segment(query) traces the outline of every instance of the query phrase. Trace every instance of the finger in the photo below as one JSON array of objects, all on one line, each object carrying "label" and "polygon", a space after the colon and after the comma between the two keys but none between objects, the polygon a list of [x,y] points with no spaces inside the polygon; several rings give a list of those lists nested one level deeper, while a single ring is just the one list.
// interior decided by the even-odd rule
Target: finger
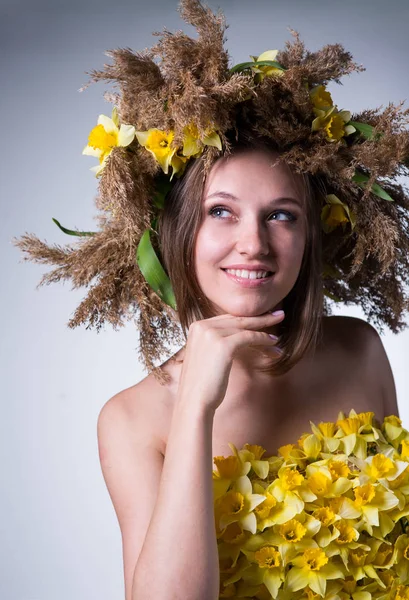
[{"label": "finger", "polygon": [[267,333],[248,330],[245,330],[234,333],[225,340],[229,350],[233,355],[239,348],[246,346],[256,346],[271,347],[276,346],[279,340],[272,337]]}]

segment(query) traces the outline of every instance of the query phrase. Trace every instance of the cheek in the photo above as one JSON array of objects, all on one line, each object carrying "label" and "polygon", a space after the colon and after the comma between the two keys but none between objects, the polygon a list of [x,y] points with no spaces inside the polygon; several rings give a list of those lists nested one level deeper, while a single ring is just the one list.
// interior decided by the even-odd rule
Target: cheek
[{"label": "cheek", "polygon": [[225,254],[228,244],[225,236],[223,236],[213,228],[202,227],[197,236],[195,247],[195,254],[196,264],[202,264],[216,261]]},{"label": "cheek", "polygon": [[272,248],[276,251],[279,257],[280,253],[282,258],[286,258],[290,260],[297,260],[300,256],[302,259],[306,243],[306,239],[304,231],[300,228],[290,229],[285,230],[284,227],[281,231],[276,231],[273,239],[271,243]]}]

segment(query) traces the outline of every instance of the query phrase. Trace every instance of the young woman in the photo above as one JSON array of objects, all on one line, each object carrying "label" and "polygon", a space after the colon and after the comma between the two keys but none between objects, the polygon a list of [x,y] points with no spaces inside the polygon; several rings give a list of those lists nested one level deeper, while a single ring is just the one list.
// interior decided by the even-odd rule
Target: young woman
[{"label": "young woman", "polygon": [[[111,118],[101,114],[82,153],[97,157],[99,232],[62,231],[80,237],[77,248],[50,247],[33,236],[26,236],[17,244],[37,262],[57,265],[41,282],[72,279],[75,287],[92,286],[68,325],[100,328],[106,322],[115,326],[137,313],[141,356],[150,374],[138,384],[115,395],[104,406],[97,421],[101,467],[120,523],[123,543],[126,600],[217,600],[220,580],[212,488],[212,457],[230,455],[229,442],[240,448],[246,443],[264,446],[268,457],[309,429],[309,422],[336,421],[339,411],[373,412],[378,420],[398,412],[392,372],[377,330],[363,320],[329,315],[326,296],[333,300],[359,304],[373,321],[386,324],[396,333],[405,326],[401,318],[409,303],[403,287],[409,278],[409,197],[396,176],[409,173],[408,115],[400,105],[353,114],[338,109],[325,85],[362,68],[340,44],[328,44],[316,52],[307,51],[296,32],[282,51],[269,50],[231,68],[224,45],[225,21],[197,0],[180,0],[181,16],[198,30],[197,38],[165,31],[154,48],[136,53],[127,48],[108,52],[114,63],[90,74],[93,81],[106,80],[118,84]],[[182,330],[183,347],[157,371],[156,366]]]},{"label": "young woman", "polygon": [[[217,161],[199,190],[197,184],[200,159],[184,177],[170,199],[162,221],[162,248],[183,246],[182,214],[195,211],[194,200],[199,198],[200,218],[196,231],[189,232],[194,240],[194,264],[189,265],[168,259],[168,263],[185,272],[185,278],[196,280],[213,316],[191,322],[186,345],[164,365],[171,382],[162,387],[152,375],[109,400],[102,409],[98,424],[98,438],[103,474],[116,511],[122,533],[126,599],[161,598],[216,600],[219,596],[218,560],[212,496],[212,456],[229,455],[228,441],[241,448],[246,442],[263,445],[269,456],[277,453],[277,447],[295,440],[309,428],[309,421],[335,421],[339,410],[373,411],[378,419],[398,412],[393,376],[381,341],[375,329],[360,318],[322,316],[322,290],[314,272],[319,264],[320,247],[317,236],[320,223],[313,192],[306,179],[277,161],[278,153],[266,147],[249,146]],[[292,316],[295,341],[292,351],[299,354],[292,367],[283,374],[273,374],[280,344],[280,328]],[[300,283],[308,289],[302,304],[292,295]]]}]

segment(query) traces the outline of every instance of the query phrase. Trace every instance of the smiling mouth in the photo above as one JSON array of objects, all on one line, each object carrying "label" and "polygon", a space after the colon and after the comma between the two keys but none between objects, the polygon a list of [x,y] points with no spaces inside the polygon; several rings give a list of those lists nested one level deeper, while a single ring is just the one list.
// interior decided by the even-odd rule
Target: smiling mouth
[{"label": "smiling mouth", "polygon": [[222,270],[232,277],[243,280],[248,281],[262,281],[270,278],[274,276],[276,274],[273,272],[269,271],[265,272],[268,274],[264,277],[251,278],[247,277],[242,277],[238,275],[234,275],[233,273],[227,273],[228,269],[221,268],[223,269],[220,270]]}]

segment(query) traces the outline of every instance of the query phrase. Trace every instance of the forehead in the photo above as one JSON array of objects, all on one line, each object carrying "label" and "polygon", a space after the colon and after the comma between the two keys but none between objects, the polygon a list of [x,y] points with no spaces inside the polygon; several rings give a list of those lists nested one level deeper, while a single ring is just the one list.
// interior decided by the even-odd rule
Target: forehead
[{"label": "forehead", "polygon": [[256,149],[258,150],[242,150],[229,156],[218,159],[212,167],[206,179],[204,191],[204,197],[217,191],[229,192],[239,197],[250,194],[264,196],[296,195],[301,198],[304,194],[304,183],[302,177],[293,171],[289,166],[279,159],[279,153],[273,151]]}]

